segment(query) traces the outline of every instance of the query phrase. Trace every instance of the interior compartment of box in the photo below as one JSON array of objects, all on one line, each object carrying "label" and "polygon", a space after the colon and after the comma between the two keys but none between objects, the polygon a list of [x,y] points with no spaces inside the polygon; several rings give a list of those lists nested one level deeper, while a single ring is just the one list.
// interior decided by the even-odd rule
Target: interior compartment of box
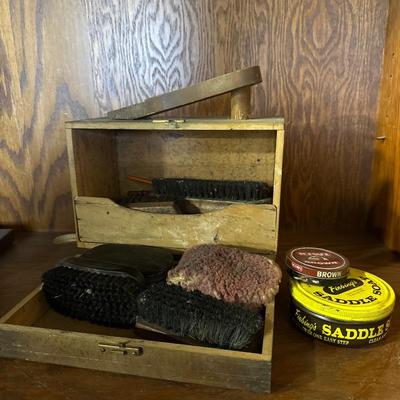
[{"label": "interior compartment of box", "polygon": [[[67,317],[51,309],[46,300],[41,288],[37,288],[12,310],[0,319],[0,324],[3,323],[66,331],[73,332],[93,334],[115,337],[147,340],[164,343],[182,343],[182,342],[161,334],[140,329],[126,329],[103,326],[91,323],[87,321],[82,321]],[[272,334],[273,312],[273,304],[270,304],[265,314],[265,326],[259,333],[250,347],[236,353],[249,353],[262,354],[270,352],[270,337]],[[204,347],[213,347],[204,345]]]},{"label": "interior compartment of box", "polygon": [[[142,177],[150,180],[154,178],[190,178],[197,179],[258,181],[266,183],[272,188],[274,179],[275,150],[276,136],[274,131],[167,131],[149,131],[73,129],[74,161],[76,176],[77,196],[96,197],[104,197],[118,202],[130,192],[152,189],[149,185],[129,180],[128,176],[132,175]],[[195,208],[189,205],[192,215],[196,207],[199,213],[214,211],[210,203],[206,208],[194,204]],[[226,205],[220,203],[215,205],[215,209],[220,209]],[[266,202],[271,203],[273,199],[269,198]],[[150,209],[143,211],[156,212]]]}]

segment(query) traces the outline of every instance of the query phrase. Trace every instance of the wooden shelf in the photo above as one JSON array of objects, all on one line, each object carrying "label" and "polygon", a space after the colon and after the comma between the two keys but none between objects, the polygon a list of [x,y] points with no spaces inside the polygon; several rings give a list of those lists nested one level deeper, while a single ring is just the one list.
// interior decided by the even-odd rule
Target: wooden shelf
[{"label": "wooden shelf", "polygon": [[[0,359],[0,374],[1,390],[11,398],[19,398],[23,392],[26,398],[37,399],[64,398],[72,395],[82,400],[92,399],[95,392],[97,400],[112,398],[116,400],[132,398],[161,400],[174,398],[219,400],[244,399],[261,399],[297,400],[308,398],[319,399],[328,396],[335,399],[350,398],[374,399],[383,397],[387,400],[397,400],[400,389],[398,356],[400,352],[400,313],[394,312],[390,334],[382,343],[359,349],[338,348],[311,339],[296,330],[289,321],[287,283],[286,278],[276,299],[272,383],[272,395],[262,396],[248,392],[211,388],[203,385],[181,384],[153,379],[37,363],[18,360]],[[15,245],[0,256],[0,311],[2,315],[39,284],[41,273],[51,267],[58,259],[75,254],[79,251],[73,244],[57,245],[51,244],[55,234],[39,233],[16,234]],[[362,268],[381,277],[391,284],[397,294],[400,290],[400,257],[386,249],[375,238],[361,234],[328,233],[300,234],[281,232],[277,261],[283,266],[284,254],[291,247],[307,243],[328,248],[346,255],[354,266]]]}]

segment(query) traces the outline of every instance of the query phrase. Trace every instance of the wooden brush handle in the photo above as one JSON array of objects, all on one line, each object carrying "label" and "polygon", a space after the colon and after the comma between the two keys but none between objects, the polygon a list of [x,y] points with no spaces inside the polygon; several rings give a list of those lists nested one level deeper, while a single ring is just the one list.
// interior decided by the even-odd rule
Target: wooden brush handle
[{"label": "wooden brush handle", "polygon": [[129,180],[150,185],[152,184],[152,181],[142,177],[135,176],[129,175],[128,178]]}]

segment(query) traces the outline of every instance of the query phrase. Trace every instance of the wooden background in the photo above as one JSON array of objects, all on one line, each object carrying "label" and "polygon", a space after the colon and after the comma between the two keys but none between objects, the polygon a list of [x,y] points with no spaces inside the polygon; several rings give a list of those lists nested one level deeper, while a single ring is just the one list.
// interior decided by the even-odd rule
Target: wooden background
[{"label": "wooden background", "polygon": [[381,87],[377,128],[377,136],[384,136],[386,140],[377,140],[375,150],[370,207],[370,223],[379,230],[386,246],[393,250],[400,251],[400,67],[400,2],[393,0],[390,4],[390,9],[387,27],[387,34]]},{"label": "wooden background", "polygon": [[[194,1],[47,0],[3,0],[0,6],[0,222],[40,230],[65,230],[73,227],[65,140],[63,126],[65,120],[101,116],[109,110],[137,102],[149,97],[243,67],[260,64],[264,81],[254,92],[254,116],[280,116],[286,119],[287,129],[283,185],[283,225],[297,230],[336,227],[346,228],[363,227],[366,217],[366,205],[372,157],[378,95],[387,16],[388,2],[381,0],[203,0]],[[180,115],[204,116],[228,114],[228,103],[226,98],[188,107]]]}]

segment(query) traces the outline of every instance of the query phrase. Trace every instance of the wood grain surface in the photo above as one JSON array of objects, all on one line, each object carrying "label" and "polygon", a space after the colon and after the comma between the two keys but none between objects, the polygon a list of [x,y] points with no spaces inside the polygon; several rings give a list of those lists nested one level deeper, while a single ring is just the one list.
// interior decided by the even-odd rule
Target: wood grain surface
[{"label": "wood grain surface", "polygon": [[381,86],[378,123],[376,137],[385,140],[376,140],[373,169],[370,212],[371,222],[374,227],[378,228],[387,246],[394,250],[400,251],[400,106],[400,3],[396,1],[390,1],[390,12],[388,22]]},{"label": "wood grain surface", "polygon": [[235,107],[244,106],[250,107],[250,86],[257,84],[262,82],[261,72],[259,66],[253,66],[248,68],[242,69],[217,76],[183,88],[171,91],[157,96],[151,97],[143,102],[108,112],[106,117],[113,119],[132,120],[152,116],[184,106],[229,93],[231,96],[231,111],[232,119],[246,119],[233,117],[237,114]]},{"label": "wood grain surface", "polygon": [[180,252],[199,244],[210,243],[240,247],[254,252],[267,253],[276,252],[278,236],[276,224],[277,208],[273,205],[236,204],[210,213],[193,215],[153,214],[134,210],[121,206],[108,199],[92,197],[78,197],[75,201],[79,241],[85,244],[114,243],[136,244],[161,247]]},{"label": "wood grain surface", "polygon": [[[67,120],[99,116],[109,111],[228,72],[253,65],[260,65],[264,81],[253,90],[253,116],[281,116],[286,119],[287,129],[282,198],[284,225],[296,229],[337,226],[360,227],[364,225],[371,164],[378,92],[388,4],[387,0],[242,0],[156,1],[80,0],[74,1],[17,0],[0,3],[0,222],[39,230],[72,229],[73,223],[63,122]],[[212,99],[180,110],[179,115],[206,116],[229,115],[230,103],[228,96]]]},{"label": "wood grain surface", "polygon": [[[258,394],[247,391],[229,390],[200,385],[182,383],[132,376],[9,359],[0,359],[0,400],[59,400],[64,399],[95,400],[168,400],[172,399],[195,400],[319,400],[398,400],[400,391],[400,314],[396,307],[388,337],[382,342],[362,348],[355,349],[336,347],[314,340],[300,332],[291,324],[289,315],[287,278],[285,272],[275,306],[274,342],[272,364],[272,395]],[[40,274],[53,266],[60,258],[75,255],[78,251],[74,244],[54,245],[50,242],[55,235],[46,233],[26,233],[17,235],[14,247],[0,255],[0,316],[9,310],[40,283]],[[386,249],[373,238],[360,234],[346,234],[342,232],[334,234],[299,234],[282,232],[277,260],[283,266],[285,252],[294,246],[311,244],[337,251],[350,259],[353,265],[380,276],[392,286],[398,297],[400,290],[400,257]]]}]

